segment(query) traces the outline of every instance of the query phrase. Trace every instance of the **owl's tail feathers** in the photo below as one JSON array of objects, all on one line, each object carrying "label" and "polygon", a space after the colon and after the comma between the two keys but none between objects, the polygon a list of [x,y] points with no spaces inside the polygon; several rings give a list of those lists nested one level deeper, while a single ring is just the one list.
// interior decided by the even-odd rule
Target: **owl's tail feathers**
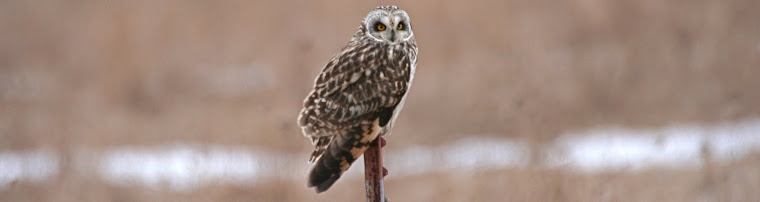
[{"label": "owl's tail feathers", "polygon": [[330,188],[350,166],[352,163],[366,151],[372,141],[378,136],[377,126],[378,120],[364,127],[359,127],[344,134],[337,135],[329,145],[322,155],[316,159],[316,162],[309,175],[307,187],[315,187],[317,193],[323,192]]},{"label": "owl's tail feathers", "polygon": [[309,177],[307,187],[315,187],[316,192],[319,193],[323,192],[330,188],[340,177],[343,172],[340,167],[340,163],[339,159],[333,157],[332,152],[328,149],[317,161],[309,174]]}]

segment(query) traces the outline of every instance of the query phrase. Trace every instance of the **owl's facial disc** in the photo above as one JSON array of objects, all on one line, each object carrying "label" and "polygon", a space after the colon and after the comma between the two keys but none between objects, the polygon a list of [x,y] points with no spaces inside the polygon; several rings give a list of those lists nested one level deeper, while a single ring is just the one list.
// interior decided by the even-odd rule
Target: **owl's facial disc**
[{"label": "owl's facial disc", "polygon": [[369,36],[377,41],[390,44],[395,44],[399,42],[408,40],[412,36],[411,27],[408,23],[409,19],[405,12],[401,11],[396,11],[392,13],[381,11],[375,12],[369,14],[365,22],[367,33]]}]

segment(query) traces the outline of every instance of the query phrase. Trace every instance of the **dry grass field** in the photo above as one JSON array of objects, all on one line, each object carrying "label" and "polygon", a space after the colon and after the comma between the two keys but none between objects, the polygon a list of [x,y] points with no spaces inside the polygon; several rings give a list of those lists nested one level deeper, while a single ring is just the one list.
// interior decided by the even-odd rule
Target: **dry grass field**
[{"label": "dry grass field", "polygon": [[[19,181],[0,189],[1,201],[363,201],[363,182],[353,178],[342,180],[327,192],[316,196],[299,181],[284,178],[248,185],[212,184],[187,192],[110,184],[82,172],[65,156],[85,148],[97,151],[120,146],[148,146],[184,142],[221,145],[236,145],[307,156],[312,148],[295,123],[302,102],[323,64],[348,41],[366,12],[379,5],[394,3],[409,12],[420,49],[417,73],[410,97],[389,141],[388,151],[415,145],[438,145],[477,135],[526,141],[538,147],[566,132],[599,126],[658,127],[676,123],[712,124],[760,117],[760,0],[661,1],[657,0],[487,1],[235,1],[231,0],[211,1],[148,0],[116,1],[69,0],[49,1],[4,0],[0,2],[0,152],[48,149],[64,155],[59,174],[42,182]],[[386,190],[393,201],[760,201],[760,154],[756,154],[726,163],[705,162],[701,167],[674,169],[657,168],[634,172],[579,173],[557,168],[528,167],[485,171],[464,175],[430,173],[388,180]]]}]

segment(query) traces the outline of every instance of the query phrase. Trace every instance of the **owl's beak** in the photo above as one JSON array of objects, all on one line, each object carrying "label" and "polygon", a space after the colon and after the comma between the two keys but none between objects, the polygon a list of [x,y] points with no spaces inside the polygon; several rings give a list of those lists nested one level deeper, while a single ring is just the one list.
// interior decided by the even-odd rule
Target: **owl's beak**
[{"label": "owl's beak", "polygon": [[391,30],[391,34],[389,38],[389,41],[393,43],[397,42],[397,35],[395,30],[393,30],[392,32]]}]

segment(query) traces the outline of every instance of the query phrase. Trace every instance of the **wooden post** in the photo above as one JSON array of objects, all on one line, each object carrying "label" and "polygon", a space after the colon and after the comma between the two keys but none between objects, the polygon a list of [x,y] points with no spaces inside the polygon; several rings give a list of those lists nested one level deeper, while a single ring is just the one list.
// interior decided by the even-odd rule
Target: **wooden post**
[{"label": "wooden post", "polygon": [[382,147],[385,146],[385,141],[382,137],[378,137],[371,143],[370,147],[366,150],[364,154],[365,176],[365,184],[368,202],[383,202],[387,201],[384,194],[384,186],[383,177],[387,174],[387,170],[384,168],[382,158]]}]

